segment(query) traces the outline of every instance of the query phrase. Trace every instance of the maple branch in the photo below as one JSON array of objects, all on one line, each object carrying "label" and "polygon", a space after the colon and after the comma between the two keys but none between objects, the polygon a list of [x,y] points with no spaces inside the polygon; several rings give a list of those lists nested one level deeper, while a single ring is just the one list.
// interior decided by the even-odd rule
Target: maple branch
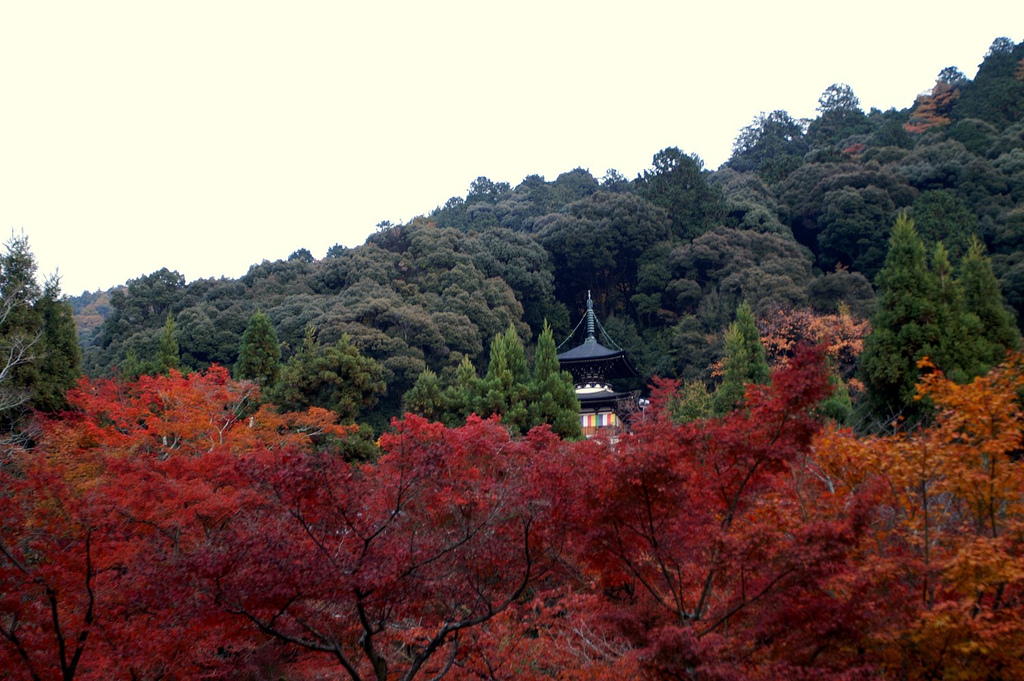
[{"label": "maple branch", "polygon": [[[37,358],[31,352],[42,337],[42,331],[29,338],[16,334],[6,341],[7,345],[0,357],[0,386],[7,382],[16,367],[33,361]],[[31,398],[31,391],[23,389],[0,387],[0,411],[5,411],[22,405]],[[2,312],[0,312],[0,327],[2,327],[16,304],[23,302],[18,299],[4,301]]]},{"label": "maple branch", "polygon": [[702,591],[692,617],[695,621],[698,620],[703,616],[710,604],[711,595],[713,590],[713,582],[717,569],[717,562],[719,554],[718,548],[716,545],[711,560],[711,566],[708,571]]},{"label": "maple branch", "polygon": [[[296,594],[289,598],[273,617],[269,620],[268,625],[270,627],[276,627],[276,623],[279,617],[285,614],[292,604],[299,599],[300,595],[296,593]],[[309,627],[305,626],[303,622],[299,621],[300,625],[308,631],[311,631]],[[312,632],[315,636],[315,632]]]},{"label": "maple branch", "polygon": [[54,633],[57,641],[59,661],[63,676],[67,680],[66,650],[66,646],[60,623],[56,598],[56,592],[47,585],[45,591],[50,608]]},{"label": "maple branch", "polygon": [[364,600],[369,594],[357,589],[353,591],[357,598],[356,606],[359,619],[363,629],[363,633],[360,637],[358,643],[368,657],[378,681],[386,681],[388,665],[386,660],[377,651],[373,643],[373,638],[377,631],[370,623],[365,609]]},{"label": "maple branch", "polygon": [[[670,612],[678,612],[671,607],[663,598],[659,590],[647,580],[640,568],[633,563],[629,556],[629,553],[623,543],[620,534],[616,531],[617,547],[611,547],[616,556],[623,562],[627,569],[655,599],[657,603]],[[686,616],[684,613],[684,620]]]},{"label": "maple branch", "polygon": [[439,681],[449,672],[455,661],[459,647],[459,631],[454,632],[451,650],[451,652],[445,664],[439,672],[429,680],[431,681]]},{"label": "maple branch", "polygon": [[297,501],[294,511],[289,505],[288,510],[289,515],[296,519],[303,531],[315,545],[320,553],[321,552],[334,569],[341,569],[323,542],[315,536],[310,523],[307,523],[301,510],[301,501]]},{"label": "maple branch", "polygon": [[[15,367],[26,362],[32,361],[36,358],[28,353],[43,336],[42,330],[30,338],[15,333],[10,340],[10,344],[6,352],[6,359],[0,368],[0,384],[4,381]],[[29,302],[23,293],[17,295],[6,297],[0,304],[0,328],[5,327],[9,318],[19,306],[29,306]]]},{"label": "maple branch", "polygon": [[75,671],[83,653],[86,641],[94,618],[95,596],[92,583],[95,573],[92,566],[91,545],[91,531],[87,531],[85,537],[86,567],[86,579],[85,584],[88,597],[88,603],[85,615],[83,628],[79,633],[75,651],[72,660],[65,676],[69,681],[74,677]]},{"label": "maple branch", "polygon": [[646,479],[641,482],[644,499],[644,508],[646,512],[646,518],[650,536],[650,541],[654,555],[667,587],[672,594],[676,606],[675,610],[678,616],[685,621],[686,617],[684,604],[682,602],[682,594],[681,581],[678,577],[674,580],[663,560],[657,536],[650,493]]},{"label": "maple branch", "polygon": [[[735,492],[731,497],[727,511],[719,527],[723,534],[728,533],[739,509],[739,504],[745,490],[756,473],[768,458],[763,456],[754,461],[740,482]],[[719,548],[715,547],[710,566],[694,615],[694,619],[700,619],[709,607],[713,584],[714,576],[717,570],[717,561],[719,554]],[[769,449],[773,447],[781,437],[791,414],[787,408],[782,414],[765,448]],[[716,471],[721,475],[716,463]]]},{"label": "maple branch", "polygon": [[411,565],[401,573],[401,577],[410,576],[419,569],[435,562],[469,542],[481,532],[494,518],[501,504],[495,503],[487,517],[483,519],[474,527],[467,529],[466,534],[454,542],[439,550],[429,557]]},{"label": "maple branch", "polygon": [[14,645],[15,649],[24,662],[33,681],[42,681],[33,664],[23,643],[17,635],[18,622],[18,618],[16,614],[12,614],[11,622],[9,630],[0,628],[0,634]]},{"label": "maple branch", "polygon": [[498,606],[492,605],[488,599],[484,598],[479,589],[475,589],[485,604],[485,611],[477,616],[468,618],[455,622],[446,623],[420,652],[416,655],[411,666],[402,677],[403,681],[411,681],[422,666],[446,640],[449,635],[453,634],[457,635],[461,630],[482,624],[505,610],[521,597],[531,582],[533,566],[532,555],[529,546],[530,529],[532,524],[532,519],[528,518],[524,520],[523,542],[525,563],[522,579],[513,593]]},{"label": "maple branch", "polygon": [[778,574],[756,594],[750,598],[745,597],[724,613],[707,629],[697,633],[697,637],[700,638],[716,629],[745,607],[755,602],[763,597],[767,594],[784,578],[796,570],[791,567]]},{"label": "maple branch", "polygon": [[155,521],[139,518],[125,511],[121,511],[121,516],[130,523],[148,526],[154,529],[158,534],[162,535],[171,542],[173,549],[173,555],[178,555],[180,546],[180,529],[171,530],[162,526]]},{"label": "maple branch", "polygon": [[27,568],[18,561],[11,551],[8,550],[4,543],[0,542],[0,553],[16,568],[23,574],[27,576],[30,574]]},{"label": "maple branch", "polygon": [[[214,596],[214,601],[229,613],[245,617],[263,633],[279,640],[311,651],[332,654],[348,673],[353,681],[363,681],[361,676],[335,640],[332,645],[322,644],[306,638],[286,633],[276,625],[276,620],[284,611],[279,612],[268,622],[263,621],[248,609],[237,603],[228,602],[224,597],[224,592],[217,579],[216,586],[218,587]],[[321,636],[297,618],[300,625],[315,636]]]},{"label": "maple branch", "polygon": [[361,564],[368,554],[372,541],[393,524],[394,520],[401,515],[405,503],[405,496],[412,487],[414,480],[405,480],[405,472],[403,468],[398,482],[395,503],[388,515],[374,531],[364,536],[357,525],[348,515],[343,504],[338,508],[343,520],[363,542],[362,548],[356,563]]},{"label": "maple branch", "polygon": [[[763,456],[755,460],[741,481],[730,502],[728,510],[721,524],[721,529],[726,532],[730,529],[731,525],[738,510],[740,500],[744,491],[756,473],[767,459],[767,457]],[[783,432],[784,427],[789,419],[789,412],[788,410],[783,413],[775,430],[765,448],[769,450],[777,443]]]}]

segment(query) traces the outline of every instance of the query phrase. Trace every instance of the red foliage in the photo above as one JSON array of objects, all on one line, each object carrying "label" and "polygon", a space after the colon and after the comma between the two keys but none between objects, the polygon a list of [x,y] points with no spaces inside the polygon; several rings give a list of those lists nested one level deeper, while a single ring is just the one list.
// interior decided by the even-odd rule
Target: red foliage
[{"label": "red foliage", "polygon": [[34,450],[20,452],[0,466],[0,517],[0,666],[13,678],[89,678],[221,675],[228,668],[243,674],[250,660],[258,661],[263,643],[244,640],[235,647],[236,631],[193,586],[187,560],[204,549],[210,536],[252,501],[253,494],[238,465],[240,448],[312,446],[311,423],[321,432],[341,437],[348,431],[315,413],[277,416],[261,410],[250,416],[252,387],[231,381],[223,369],[215,368],[203,374],[142,377],[138,382],[84,381],[68,398],[81,411],[42,423],[45,436]]},{"label": "red foliage", "polygon": [[770,387],[751,386],[746,410],[738,410],[719,420],[678,425],[655,417],[594,464],[594,472],[579,499],[580,557],[599,580],[603,607],[631,613],[643,626],[623,635],[640,653],[642,664],[649,672],[674,677],[686,669],[702,678],[776,678],[778,659],[809,667],[816,665],[834,671],[852,666],[848,655],[822,656],[829,640],[851,632],[858,622],[855,604],[836,593],[835,585],[849,567],[849,557],[864,527],[859,513],[836,514],[816,500],[830,491],[802,474],[818,424],[813,417],[813,407],[828,394],[822,351],[805,346],[797,350],[785,369],[775,373]]},{"label": "red foliage", "polygon": [[819,426],[814,406],[828,393],[825,350],[798,346],[767,386],[750,386],[746,407],[717,420],[676,424],[662,414],[675,387],[660,381],[645,421],[616,444],[560,441],[545,427],[513,440],[497,421],[474,418],[454,430],[410,415],[380,439],[381,457],[375,464],[349,465],[332,445],[348,432],[323,411],[281,415],[256,405],[252,387],[231,381],[224,371],[145,378],[135,383],[85,382],[70,396],[79,411],[42,423],[39,445],[0,461],[0,669],[11,679],[295,678],[408,679],[686,678],[707,679],[1011,678],[1024,671],[1024,571],[1020,392],[1024,386],[1021,357],[965,386],[932,372],[920,390],[938,407],[934,425],[899,437],[865,438]]},{"label": "red foliage", "polygon": [[243,468],[260,499],[215,538],[197,566],[202,586],[227,611],[238,615],[266,634],[310,652],[323,654],[354,678],[410,678],[421,672],[435,675],[462,663],[461,648],[473,644],[476,629],[512,608],[547,576],[562,532],[550,521],[556,506],[540,494],[559,444],[549,431],[536,431],[527,438],[513,441],[497,420],[470,419],[465,426],[453,430],[411,415],[380,439],[384,454],[375,465],[353,467],[335,457],[296,452],[282,457],[267,452],[248,455]]}]

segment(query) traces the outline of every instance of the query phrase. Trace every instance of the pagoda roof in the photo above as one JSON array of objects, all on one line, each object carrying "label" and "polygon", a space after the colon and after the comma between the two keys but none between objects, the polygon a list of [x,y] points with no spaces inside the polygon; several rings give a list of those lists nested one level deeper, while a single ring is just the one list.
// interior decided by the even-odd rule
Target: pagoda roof
[{"label": "pagoda roof", "polygon": [[562,362],[583,360],[588,361],[608,359],[613,359],[619,356],[625,356],[625,352],[621,350],[614,350],[606,347],[597,342],[594,337],[588,337],[582,344],[562,353],[558,354],[558,360]]},{"label": "pagoda roof", "polygon": [[630,392],[618,392],[614,391],[609,388],[589,393],[577,391],[576,396],[583,410],[594,409],[600,406],[613,406],[622,400],[630,399],[636,396]]},{"label": "pagoda roof", "polygon": [[[601,328],[594,312],[592,300],[588,291],[586,316],[581,321],[587,323],[587,335],[583,343],[557,355],[561,368],[571,373],[577,385],[595,382],[605,382],[619,378],[628,378],[639,375],[622,348],[612,349],[598,342],[596,338],[596,329]],[[608,342],[614,344],[609,337]]]},{"label": "pagoda roof", "polygon": [[569,371],[573,376],[574,382],[578,385],[596,381],[603,382],[624,378],[631,378],[639,374],[623,350],[612,350],[592,341],[589,341],[557,356],[561,369]]}]

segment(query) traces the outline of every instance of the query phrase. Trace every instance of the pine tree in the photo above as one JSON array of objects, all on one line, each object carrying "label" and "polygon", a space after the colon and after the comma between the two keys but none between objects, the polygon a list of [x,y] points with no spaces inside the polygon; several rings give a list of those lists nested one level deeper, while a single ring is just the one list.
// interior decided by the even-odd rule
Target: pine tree
[{"label": "pine tree", "polygon": [[950,379],[962,383],[984,373],[1002,360],[1008,350],[1016,347],[1020,339],[1012,314],[1003,304],[1001,292],[981,243],[975,238],[961,262],[960,278],[954,277],[948,254],[941,242],[935,247],[930,270],[925,262],[923,241],[917,234],[912,221],[901,215],[894,226],[885,265],[876,280],[880,293],[877,309],[861,360],[861,371],[868,393],[868,406],[875,415],[888,421],[900,413],[911,420],[921,417],[929,407],[914,398],[919,377],[918,362],[926,357]]},{"label": "pine tree", "polygon": [[180,354],[177,327],[172,313],[168,311],[165,321],[164,327],[160,338],[156,360],[156,368],[158,373],[166,373],[173,369],[176,370],[180,368]]},{"label": "pine tree", "polygon": [[853,403],[846,384],[835,371],[831,371],[828,378],[832,393],[822,401],[818,408],[818,413],[842,425],[847,423],[853,411]]},{"label": "pine tree", "polygon": [[[35,307],[41,293],[35,278],[37,268],[35,260],[29,248],[27,237],[23,235],[13,235],[4,245],[6,250],[0,257],[0,359],[0,412],[15,411],[30,400],[39,378],[38,356],[41,350],[42,320]],[[4,429],[12,428],[12,420],[17,420],[19,414],[9,413],[4,416]]]},{"label": "pine tree", "polygon": [[893,226],[885,262],[875,279],[879,292],[871,333],[865,340],[860,366],[868,397],[867,406],[873,414],[887,422],[900,415],[913,419],[922,413],[923,406],[914,399],[919,374],[917,364],[925,355],[940,348],[941,336],[940,323],[943,318],[938,279],[928,267],[924,244],[910,218],[901,213]]},{"label": "pine tree", "polygon": [[284,411],[303,411],[314,406],[329,409],[337,413],[342,422],[353,422],[366,410],[371,409],[386,389],[383,367],[371,358],[362,356],[346,334],[335,345],[323,346],[317,341],[315,328],[311,325],[306,328],[303,344],[281,369],[279,381],[271,393],[271,401]]},{"label": "pine tree", "polygon": [[429,369],[425,369],[418,377],[414,385],[403,397],[403,411],[416,414],[435,422],[444,422],[447,409],[445,394],[439,378],[436,373]]},{"label": "pine tree", "polygon": [[478,377],[476,369],[468,356],[464,356],[456,369],[454,381],[444,389],[442,397],[445,408],[442,420],[447,426],[454,427],[464,425],[468,416],[479,411],[477,405],[480,399],[482,380]]},{"label": "pine tree", "polygon": [[768,383],[769,373],[764,348],[749,304],[744,301],[738,306],[735,320],[728,329],[725,335],[725,356],[723,360],[723,379],[713,395],[713,411],[715,415],[723,415],[733,409],[743,399],[746,384],[759,384]]},{"label": "pine tree", "polygon": [[45,282],[43,294],[35,307],[41,316],[43,327],[40,357],[38,361],[39,377],[31,404],[35,409],[45,412],[56,412],[67,408],[66,392],[74,386],[81,374],[81,352],[77,337],[73,310],[68,302],[61,298],[58,278],[52,277]]},{"label": "pine tree", "polygon": [[147,364],[141,360],[134,348],[128,348],[125,352],[125,357],[116,367],[117,376],[121,381],[130,382],[135,380],[140,376],[147,373],[148,369]]},{"label": "pine tree", "polygon": [[931,273],[936,286],[936,305],[938,335],[937,342],[924,348],[924,352],[937,366],[942,367],[950,378],[958,382],[963,382],[970,376],[977,375],[975,364],[975,349],[980,325],[976,316],[967,314],[963,290],[953,271],[948,252],[943,243],[939,242],[935,246],[931,261]]},{"label": "pine tree", "polygon": [[579,414],[580,408],[571,374],[561,370],[558,362],[556,346],[551,328],[545,320],[542,332],[539,337],[534,360],[533,377],[528,387],[530,426],[549,424],[554,432],[564,438],[578,439],[582,437]]},{"label": "pine tree", "polygon": [[708,388],[707,384],[702,380],[695,379],[683,382],[669,406],[671,415],[673,420],[678,423],[683,423],[706,419],[713,415],[714,395]]},{"label": "pine tree", "polygon": [[491,345],[488,370],[480,386],[480,396],[478,404],[480,414],[501,414],[503,422],[509,430],[515,433],[526,432],[529,424],[529,412],[526,400],[526,387],[528,376],[524,347],[511,323],[505,332],[497,335]]},{"label": "pine tree", "polygon": [[258,310],[251,317],[242,338],[238,361],[235,366],[235,373],[238,378],[253,380],[263,387],[272,387],[279,378],[281,353],[280,346],[275,330],[268,316]]},{"label": "pine tree", "polygon": [[961,262],[960,281],[963,292],[964,306],[967,312],[976,316],[980,326],[977,342],[978,373],[984,373],[1005,359],[1006,352],[1020,345],[1020,335],[1013,314],[1004,304],[1000,285],[993,272],[990,260],[986,254],[984,245],[975,237],[972,241],[965,256]]}]

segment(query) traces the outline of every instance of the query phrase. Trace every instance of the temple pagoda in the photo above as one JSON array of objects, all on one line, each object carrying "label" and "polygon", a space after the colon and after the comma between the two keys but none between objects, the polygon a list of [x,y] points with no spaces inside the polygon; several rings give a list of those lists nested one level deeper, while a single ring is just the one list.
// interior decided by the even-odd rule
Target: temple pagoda
[{"label": "temple pagoda", "polygon": [[[586,337],[583,343],[557,355],[560,368],[572,374],[576,395],[580,404],[580,421],[583,433],[587,437],[614,437],[624,430],[630,415],[636,411],[639,405],[639,392],[616,392],[612,386],[612,381],[635,377],[639,374],[623,350],[613,343],[596,318],[593,308],[593,302],[588,290],[586,317],[580,320],[586,322]],[[597,328],[602,331],[602,340],[615,347],[611,348],[598,342],[596,334]],[[563,344],[571,341],[572,335]]]}]

